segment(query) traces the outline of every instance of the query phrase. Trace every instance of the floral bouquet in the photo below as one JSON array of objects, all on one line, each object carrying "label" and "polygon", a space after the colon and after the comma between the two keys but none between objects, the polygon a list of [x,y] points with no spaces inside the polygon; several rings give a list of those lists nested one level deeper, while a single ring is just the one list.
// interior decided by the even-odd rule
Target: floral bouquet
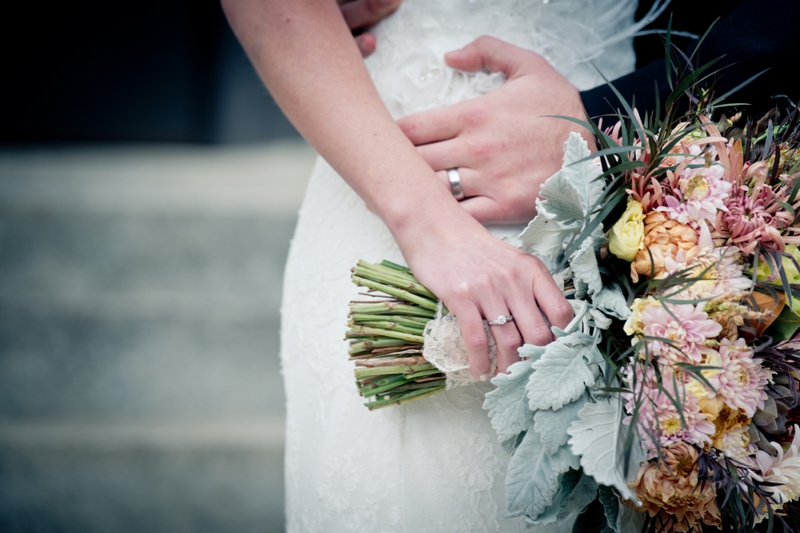
[{"label": "floral bouquet", "polygon": [[[713,123],[710,112],[718,107],[706,91],[694,91],[710,64],[677,78],[663,112],[642,117],[620,97],[625,112],[612,129],[580,122],[595,133],[600,149],[592,155],[582,137],[574,133],[566,143],[563,168],[542,184],[537,216],[520,235],[521,247],[546,263],[576,312],[566,329],[552,328],[555,340],[546,346],[525,345],[518,350],[522,360],[491,380],[496,386],[484,403],[498,436],[512,453],[506,480],[508,510],[537,525],[558,522],[574,531],[622,532],[800,530],[800,251],[800,131],[797,108],[784,120],[744,121],[739,115]],[[371,299],[351,303],[349,336],[359,390],[372,409],[425,397],[465,382],[466,355],[452,355],[458,323],[404,266],[359,262],[353,280],[370,290]]]}]

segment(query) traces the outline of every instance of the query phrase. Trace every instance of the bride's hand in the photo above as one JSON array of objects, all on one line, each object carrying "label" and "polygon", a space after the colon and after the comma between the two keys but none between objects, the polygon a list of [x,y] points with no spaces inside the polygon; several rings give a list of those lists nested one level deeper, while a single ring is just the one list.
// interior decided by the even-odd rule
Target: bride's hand
[{"label": "bride's hand", "polygon": [[540,260],[494,237],[482,226],[469,216],[464,216],[462,220],[436,218],[428,221],[425,229],[412,236],[404,235],[401,247],[410,266],[419,280],[436,294],[456,317],[466,343],[472,375],[478,379],[485,380],[489,378],[488,340],[483,325],[483,318],[490,321],[502,316],[512,316],[514,320],[501,325],[489,326],[498,347],[498,372],[505,372],[510,365],[519,360],[517,349],[524,343],[544,345],[552,340],[550,325],[565,328],[573,316],[571,307]]},{"label": "bride's hand", "polygon": [[585,114],[579,92],[542,57],[537,54],[490,37],[481,37],[464,48],[446,55],[447,64],[460,70],[473,71],[484,68],[493,72],[503,72],[508,80],[503,86],[483,96],[446,107],[423,112],[400,119],[398,124],[443,182],[448,183],[446,169],[458,168],[465,197],[460,206],[482,223],[522,223],[530,221],[536,214],[533,198],[537,197],[541,184],[562,166],[563,146],[571,131],[579,131],[589,142],[590,150],[594,145],[594,140],[587,130],[572,122],[551,116],[568,116],[585,120]]}]

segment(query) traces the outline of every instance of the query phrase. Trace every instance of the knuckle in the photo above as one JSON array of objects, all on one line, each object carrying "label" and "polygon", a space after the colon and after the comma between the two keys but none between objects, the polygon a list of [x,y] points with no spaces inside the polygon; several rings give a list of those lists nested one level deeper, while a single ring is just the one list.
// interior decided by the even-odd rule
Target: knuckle
[{"label": "knuckle", "polygon": [[468,348],[479,349],[485,348],[489,345],[485,334],[477,332],[469,334],[465,336],[465,341]]},{"label": "knuckle", "polygon": [[555,310],[555,318],[560,321],[564,322],[568,322],[572,319],[573,315],[573,310],[570,304],[565,301],[561,301],[557,306]]},{"label": "knuckle", "polygon": [[481,46],[485,46],[494,44],[496,40],[496,39],[490,36],[486,35],[481,36],[475,40],[475,43]]},{"label": "knuckle", "polygon": [[530,332],[530,336],[532,340],[535,345],[541,345],[548,344],[552,339],[552,335],[548,327],[544,324],[538,324],[532,328]]},{"label": "knuckle", "polygon": [[471,154],[480,158],[484,158],[491,155],[495,150],[495,146],[492,141],[482,140],[474,140],[467,143],[467,148]]},{"label": "knuckle", "polygon": [[485,104],[473,100],[470,106],[466,107],[463,112],[463,119],[466,124],[470,126],[476,126],[485,122],[487,117],[487,109]]},{"label": "knuckle", "polygon": [[508,331],[504,331],[498,336],[495,337],[499,345],[509,351],[515,350],[522,344],[520,335],[515,328],[508,328],[507,327]]}]

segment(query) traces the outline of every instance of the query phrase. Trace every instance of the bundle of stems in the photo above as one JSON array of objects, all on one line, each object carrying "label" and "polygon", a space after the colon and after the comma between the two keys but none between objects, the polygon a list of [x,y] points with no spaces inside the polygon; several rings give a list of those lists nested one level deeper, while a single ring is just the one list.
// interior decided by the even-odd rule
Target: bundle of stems
[{"label": "bundle of stems", "polygon": [[445,375],[423,357],[423,335],[426,325],[436,314],[439,299],[418,281],[408,268],[384,260],[379,265],[360,260],[352,270],[352,279],[355,284],[367,288],[366,300],[357,300],[350,303],[348,327],[346,338],[350,341],[349,358],[355,362],[355,378],[360,395],[368,399],[365,405],[371,410],[392,405],[401,404],[440,392],[445,389]]}]

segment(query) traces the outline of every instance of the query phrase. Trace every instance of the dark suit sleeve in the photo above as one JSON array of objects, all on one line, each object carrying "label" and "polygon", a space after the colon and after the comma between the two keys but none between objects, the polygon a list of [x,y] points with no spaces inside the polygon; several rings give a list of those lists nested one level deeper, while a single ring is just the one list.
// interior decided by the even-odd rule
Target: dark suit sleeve
[{"label": "dark suit sleeve", "polygon": [[[751,104],[753,113],[760,113],[775,105],[774,95],[788,95],[795,103],[800,95],[800,83],[794,81],[800,72],[800,52],[797,45],[797,33],[800,29],[800,0],[749,0],[742,3],[716,24],[700,47],[694,63],[697,67],[717,57],[724,56],[711,70],[725,66],[716,76],[715,94],[720,96],[762,70],[771,69],[731,96],[726,101]],[[634,101],[640,113],[654,110],[656,106],[656,86],[662,103],[671,91],[667,83],[665,63],[662,58],[612,82],[629,103]],[[581,93],[587,113],[592,117],[613,113],[620,107],[619,100],[607,84]],[[675,11],[673,28],[680,29],[680,18],[693,16],[691,12]]]}]

